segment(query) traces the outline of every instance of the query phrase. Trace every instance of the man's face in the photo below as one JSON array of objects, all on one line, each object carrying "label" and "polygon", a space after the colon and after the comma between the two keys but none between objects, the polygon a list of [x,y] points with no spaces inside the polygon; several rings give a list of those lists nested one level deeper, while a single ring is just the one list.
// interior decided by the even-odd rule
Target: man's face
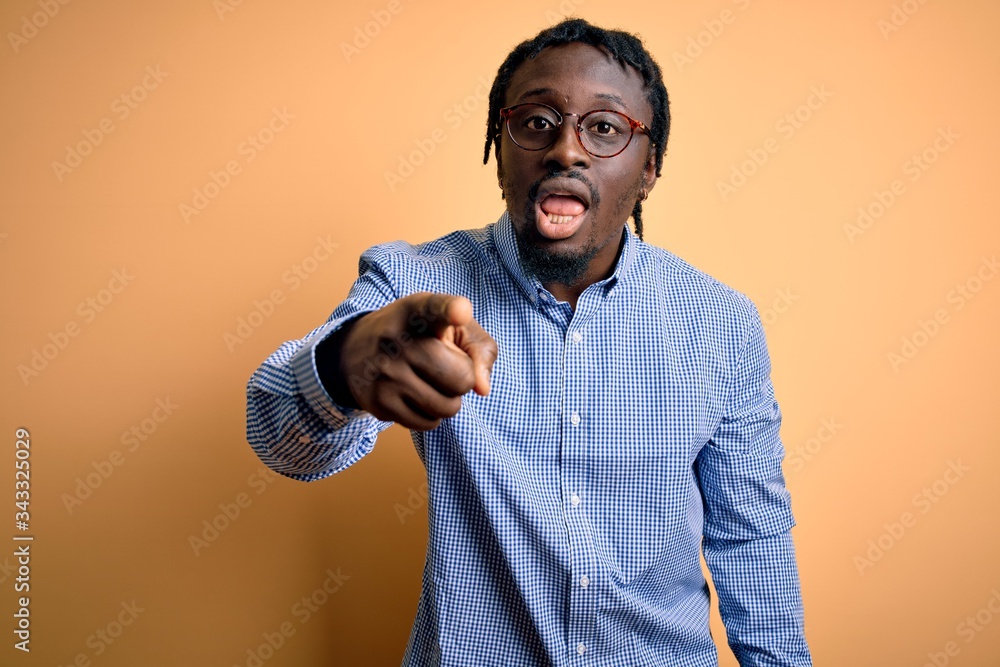
[{"label": "man's face", "polygon": [[[616,262],[623,228],[642,189],[651,190],[655,182],[655,152],[650,149],[650,138],[637,130],[627,148],[617,156],[602,159],[588,154],[576,135],[577,116],[565,117],[556,142],[548,148],[531,152],[516,145],[503,127],[498,157],[498,173],[525,266],[543,282],[567,285],[588,284],[607,276]],[[533,102],[545,104],[562,113],[583,114],[595,109],[612,109],[651,126],[653,113],[644,91],[641,77],[632,67],[624,67],[603,50],[579,42],[544,49],[535,59],[526,61],[516,70],[507,89],[504,106]]]}]

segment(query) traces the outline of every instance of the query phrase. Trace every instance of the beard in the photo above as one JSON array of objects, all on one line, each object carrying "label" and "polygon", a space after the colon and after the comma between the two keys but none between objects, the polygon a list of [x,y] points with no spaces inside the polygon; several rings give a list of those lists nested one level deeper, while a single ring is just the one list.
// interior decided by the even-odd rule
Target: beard
[{"label": "beard", "polygon": [[527,237],[527,230],[519,230],[515,228],[515,236],[517,243],[518,254],[521,260],[521,266],[527,274],[535,277],[544,285],[555,283],[561,285],[573,285],[582,278],[599,248],[594,244],[578,253],[558,253],[542,247]]},{"label": "beard", "polygon": [[[558,176],[579,180],[590,189],[591,201],[588,214],[596,217],[601,201],[597,188],[580,171],[551,172],[531,185],[522,215],[525,224],[513,226],[521,265],[526,273],[535,277],[543,284],[575,285],[583,278],[595,256],[603,249],[604,245],[598,242],[596,229],[591,225],[585,246],[579,251],[557,251],[548,244],[547,240],[540,237],[534,225],[535,207],[538,189],[546,180]],[[634,211],[638,203],[638,194],[644,182],[641,175],[633,187],[620,193],[614,204],[615,211]],[[619,242],[624,245],[624,236]]]},{"label": "beard", "polygon": [[589,266],[591,261],[600,249],[592,238],[586,248],[579,252],[557,252],[542,246],[536,241],[528,237],[530,229],[515,227],[515,235],[521,264],[526,273],[535,277],[543,284],[556,283],[566,285],[573,285],[581,279]]},{"label": "beard", "polygon": [[543,284],[553,283],[567,285],[575,284],[584,276],[592,260],[601,249],[592,227],[585,248],[579,251],[568,251],[560,252],[546,246],[545,240],[540,238],[534,226],[535,206],[538,189],[546,180],[558,176],[579,180],[589,188],[591,193],[591,201],[588,215],[594,215],[600,203],[600,196],[595,186],[578,171],[562,173],[552,173],[533,183],[529,190],[523,213],[524,225],[513,225],[521,264],[526,273],[535,277]]}]

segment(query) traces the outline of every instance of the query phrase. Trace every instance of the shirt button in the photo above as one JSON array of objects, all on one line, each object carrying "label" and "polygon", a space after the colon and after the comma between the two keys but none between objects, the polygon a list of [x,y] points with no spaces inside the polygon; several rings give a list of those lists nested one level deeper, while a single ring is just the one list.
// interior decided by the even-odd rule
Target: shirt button
[{"label": "shirt button", "polygon": [[581,643],[579,644],[578,644],[576,649],[578,654],[583,655],[586,651],[587,650],[585,645]]},{"label": "shirt button", "polygon": [[585,575],[581,577],[580,582],[581,587],[586,588],[588,587],[590,583],[590,578]]},{"label": "shirt button", "polygon": [[581,498],[576,494],[571,495],[571,503],[574,507],[578,506],[581,502]]},{"label": "shirt button", "polygon": [[578,413],[574,412],[571,416],[571,422],[573,426],[578,426],[581,420],[581,419]]},{"label": "shirt button", "polygon": [[582,341],[583,337],[581,333],[579,331],[575,331],[572,335],[572,339],[574,343],[578,343]]},{"label": "shirt button", "polygon": [[307,435],[303,435],[298,438],[298,443],[306,445],[310,443],[310,439]]}]

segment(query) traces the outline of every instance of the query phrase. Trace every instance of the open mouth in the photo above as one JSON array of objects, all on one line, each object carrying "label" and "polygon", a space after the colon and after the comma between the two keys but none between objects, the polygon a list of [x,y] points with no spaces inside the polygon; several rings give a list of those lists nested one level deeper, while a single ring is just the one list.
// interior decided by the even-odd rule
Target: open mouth
[{"label": "open mouth", "polygon": [[572,236],[581,226],[589,209],[587,205],[576,195],[560,193],[553,193],[545,196],[536,203],[536,228],[543,237],[554,240],[560,240]]}]

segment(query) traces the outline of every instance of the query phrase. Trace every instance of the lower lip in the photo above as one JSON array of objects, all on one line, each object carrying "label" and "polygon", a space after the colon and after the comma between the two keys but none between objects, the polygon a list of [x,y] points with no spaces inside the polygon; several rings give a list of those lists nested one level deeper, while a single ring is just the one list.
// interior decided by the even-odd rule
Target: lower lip
[{"label": "lower lip", "polygon": [[581,227],[589,211],[587,208],[569,221],[561,224],[553,223],[545,212],[541,210],[540,205],[536,203],[535,208],[536,228],[540,235],[551,240],[562,240],[570,237]]}]

